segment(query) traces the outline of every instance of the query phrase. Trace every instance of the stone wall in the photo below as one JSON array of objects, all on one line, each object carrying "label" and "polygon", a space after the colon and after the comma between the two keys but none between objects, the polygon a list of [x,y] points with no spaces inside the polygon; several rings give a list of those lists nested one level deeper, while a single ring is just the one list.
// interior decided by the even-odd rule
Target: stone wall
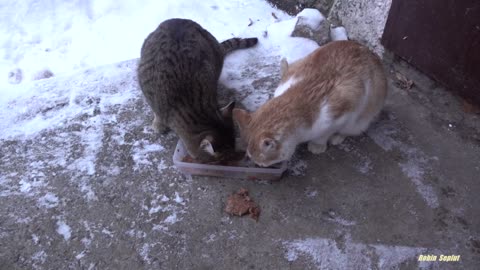
[{"label": "stone wall", "polygon": [[315,8],[320,10],[329,20],[335,26],[343,25],[346,29],[350,39],[357,40],[369,46],[378,54],[382,56],[384,51],[383,47],[380,42],[388,15],[392,0],[267,0],[274,5],[292,15],[295,15],[305,8]]},{"label": "stone wall", "polygon": [[388,15],[392,0],[336,0],[329,12],[328,19],[334,24],[339,24],[344,26],[347,30],[350,39],[357,40],[371,47],[378,55],[383,55],[384,49],[380,42]]}]

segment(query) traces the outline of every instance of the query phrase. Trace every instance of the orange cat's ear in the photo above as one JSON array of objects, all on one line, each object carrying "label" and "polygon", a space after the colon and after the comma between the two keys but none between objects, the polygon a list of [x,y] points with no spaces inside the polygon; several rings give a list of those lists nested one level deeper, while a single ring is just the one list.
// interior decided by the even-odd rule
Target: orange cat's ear
[{"label": "orange cat's ear", "polygon": [[225,118],[231,118],[232,116],[232,110],[234,109],[235,105],[235,101],[233,101],[224,107],[220,109],[221,115]]},{"label": "orange cat's ear", "polygon": [[277,147],[277,141],[271,138],[265,138],[259,143],[261,143],[260,148],[261,146],[262,152],[268,152],[276,149]]},{"label": "orange cat's ear", "polygon": [[241,133],[244,134],[244,132],[246,132],[248,126],[251,120],[251,117],[250,113],[245,110],[241,109],[233,109],[233,118],[239,127]]}]

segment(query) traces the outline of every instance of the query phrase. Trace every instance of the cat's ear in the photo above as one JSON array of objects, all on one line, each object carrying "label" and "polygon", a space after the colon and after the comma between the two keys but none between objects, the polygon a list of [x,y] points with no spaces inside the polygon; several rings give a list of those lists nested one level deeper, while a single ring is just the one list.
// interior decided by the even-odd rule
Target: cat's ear
[{"label": "cat's ear", "polygon": [[241,109],[234,109],[233,112],[233,118],[239,127],[241,133],[243,133],[246,131],[249,124],[251,120],[251,114],[245,110]]},{"label": "cat's ear", "polygon": [[211,142],[213,138],[211,136],[207,136],[201,141],[200,145],[200,149],[209,154],[213,156],[215,155],[215,153]]},{"label": "cat's ear", "polygon": [[262,150],[262,152],[268,152],[272,150],[276,149],[277,145],[277,141],[271,138],[265,138],[261,140],[260,144],[261,144],[260,146]]},{"label": "cat's ear", "polygon": [[229,103],[229,104],[222,108],[220,110],[222,117],[227,118],[232,118],[232,112],[235,106],[235,101],[233,101]]},{"label": "cat's ear", "polygon": [[287,58],[283,58],[282,57],[280,66],[281,68],[281,78],[283,78],[286,74],[288,70],[288,63],[286,59]]}]

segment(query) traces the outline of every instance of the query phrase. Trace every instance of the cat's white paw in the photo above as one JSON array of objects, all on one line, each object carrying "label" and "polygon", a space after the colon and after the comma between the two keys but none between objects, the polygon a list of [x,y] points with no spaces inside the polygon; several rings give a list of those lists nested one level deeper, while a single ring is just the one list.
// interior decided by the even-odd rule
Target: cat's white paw
[{"label": "cat's white paw", "polygon": [[329,140],[330,144],[334,145],[338,145],[342,143],[345,140],[346,136],[337,134],[335,135],[333,135]]},{"label": "cat's white paw", "polygon": [[319,154],[325,152],[327,148],[327,145],[325,144],[318,144],[313,142],[309,142],[308,145],[308,149],[311,153],[315,154]]}]

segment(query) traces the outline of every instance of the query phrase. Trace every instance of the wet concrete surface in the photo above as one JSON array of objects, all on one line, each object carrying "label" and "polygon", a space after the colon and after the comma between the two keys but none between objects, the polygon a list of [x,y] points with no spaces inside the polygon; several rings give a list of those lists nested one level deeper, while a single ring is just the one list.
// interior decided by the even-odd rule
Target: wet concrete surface
[{"label": "wet concrete surface", "polygon": [[[289,170],[279,182],[269,182],[203,177],[186,177],[173,167],[172,154],[177,140],[175,134],[157,135],[149,127],[152,117],[136,85],[134,72],[135,60],[62,79],[52,78],[31,86],[43,89],[66,88],[83,83],[87,79],[96,83],[84,88],[84,94],[77,94],[73,102],[83,109],[68,120],[29,136],[2,137],[0,144],[0,269],[418,269],[473,269],[480,264],[480,177],[479,116],[462,110],[463,102],[410,67],[394,59],[386,59],[386,68],[390,74],[390,93],[384,110],[378,119],[364,135],[352,138],[320,155],[312,155],[301,145],[289,166]],[[259,222],[247,217],[232,217],[224,212],[227,197],[241,188],[247,188],[261,209]],[[255,80],[257,95],[271,96],[279,77],[260,75]],[[418,256],[429,255],[461,255],[458,262],[418,262]],[[414,81],[414,88],[407,90],[397,87],[393,71],[398,71]],[[55,104],[26,118],[40,114],[49,117],[66,105],[59,98]],[[123,90],[133,97],[120,104],[107,105],[105,99],[121,98]],[[224,102],[234,96],[241,101],[251,88],[246,92],[225,91]],[[111,69],[123,76],[104,81]],[[262,69],[274,74],[280,67],[264,65]],[[254,67],[243,76],[256,73]]]}]

